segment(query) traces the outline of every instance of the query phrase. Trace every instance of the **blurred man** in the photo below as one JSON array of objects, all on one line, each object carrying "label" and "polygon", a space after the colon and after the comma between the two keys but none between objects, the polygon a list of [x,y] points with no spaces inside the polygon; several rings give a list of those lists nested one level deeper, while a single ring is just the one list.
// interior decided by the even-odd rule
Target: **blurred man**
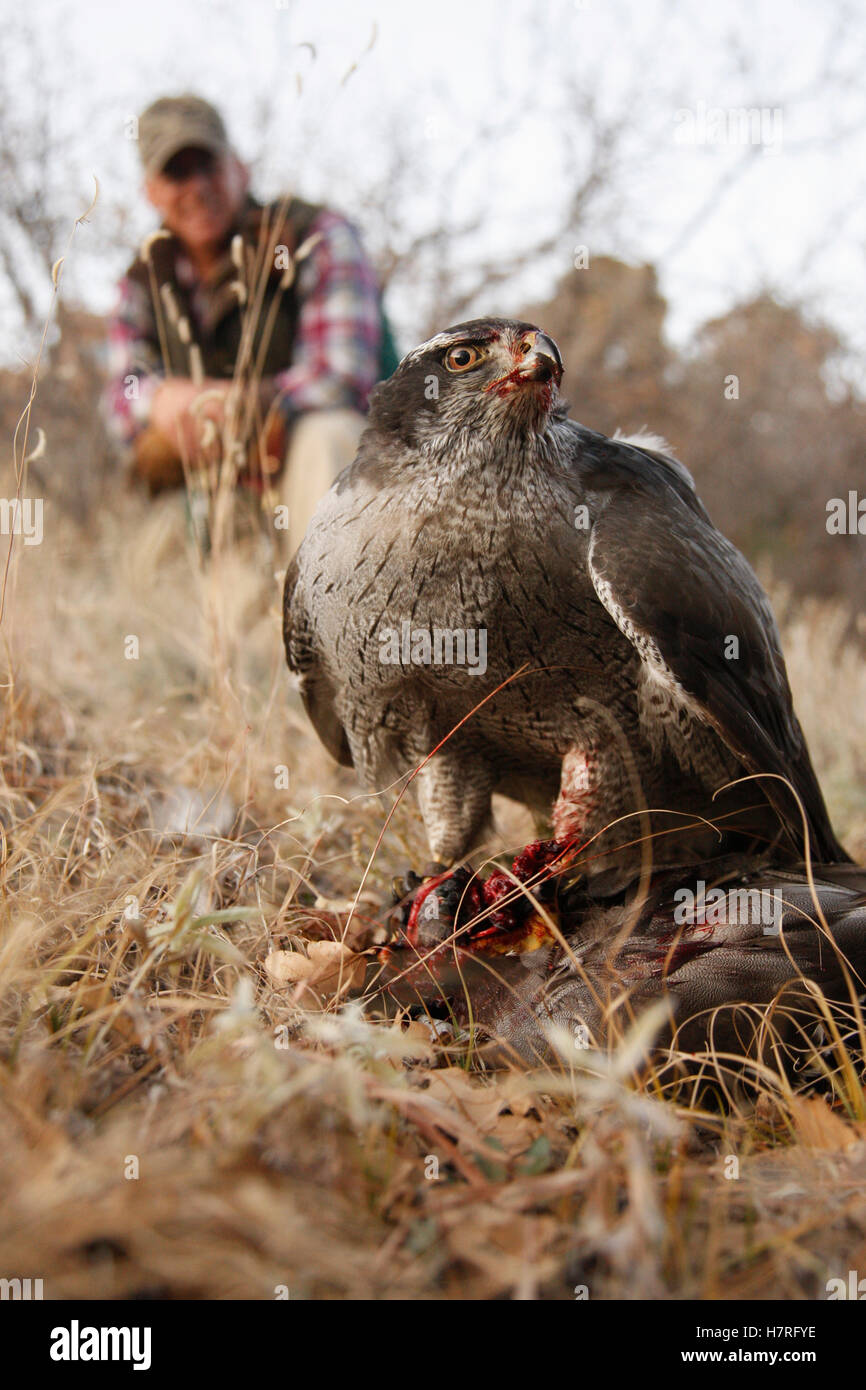
[{"label": "blurred man", "polygon": [[[107,403],[115,432],[131,451],[133,471],[154,492],[179,485],[216,459],[229,436],[239,480],[258,491],[267,486],[287,509],[290,554],[301,540],[315,503],[354,455],[371,387],[396,365],[375,276],[355,230],[341,215],[292,197],[262,208],[249,193],[249,172],[230,146],[221,116],[210,104],[192,94],[155,101],[139,118],[139,144],[147,198],[160,216],[164,235],[150,237],[120,283],[120,302],[111,327],[112,371]],[[295,267],[292,256],[299,249],[307,252]]]}]

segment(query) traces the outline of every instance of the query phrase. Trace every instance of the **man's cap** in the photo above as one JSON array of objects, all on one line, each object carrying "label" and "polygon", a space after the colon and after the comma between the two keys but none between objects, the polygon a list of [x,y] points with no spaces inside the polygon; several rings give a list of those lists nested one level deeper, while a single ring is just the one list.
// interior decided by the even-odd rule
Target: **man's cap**
[{"label": "man's cap", "polygon": [[205,149],[216,155],[225,155],[230,149],[225,126],[219,112],[207,101],[192,94],[186,94],[176,97],[163,97],[152,103],[140,116],[138,130],[139,152],[146,176],[151,177],[161,172],[174,155],[183,149],[191,147]]}]

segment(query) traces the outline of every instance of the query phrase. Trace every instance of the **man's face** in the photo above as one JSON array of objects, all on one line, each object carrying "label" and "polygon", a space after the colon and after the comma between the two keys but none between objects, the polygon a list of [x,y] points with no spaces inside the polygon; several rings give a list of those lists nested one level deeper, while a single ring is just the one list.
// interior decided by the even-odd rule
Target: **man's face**
[{"label": "man's face", "polygon": [[248,184],[248,171],[233,154],[219,156],[198,147],[188,147],[175,154],[162,171],[145,182],[145,190],[149,200],[159,213],[165,226],[192,252],[211,250],[224,243],[243,202]]}]

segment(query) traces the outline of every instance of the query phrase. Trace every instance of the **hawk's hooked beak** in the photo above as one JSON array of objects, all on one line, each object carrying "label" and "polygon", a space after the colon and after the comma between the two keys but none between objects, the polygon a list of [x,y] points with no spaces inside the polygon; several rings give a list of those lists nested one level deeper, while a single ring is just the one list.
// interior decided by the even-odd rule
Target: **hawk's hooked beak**
[{"label": "hawk's hooked beak", "polygon": [[507,373],[491,382],[483,388],[485,392],[495,391],[500,397],[520,391],[524,383],[536,383],[549,389],[538,394],[549,404],[551,399],[550,383],[560,384],[564,369],[558,347],[552,338],[537,329],[530,333],[522,335],[520,341],[511,347],[511,360],[517,364]]},{"label": "hawk's hooked beak", "polygon": [[554,380],[559,387],[563,373],[563,362],[557,345],[553,339],[541,331],[533,334],[534,341],[531,350],[522,360],[520,371],[520,378],[543,382]]}]

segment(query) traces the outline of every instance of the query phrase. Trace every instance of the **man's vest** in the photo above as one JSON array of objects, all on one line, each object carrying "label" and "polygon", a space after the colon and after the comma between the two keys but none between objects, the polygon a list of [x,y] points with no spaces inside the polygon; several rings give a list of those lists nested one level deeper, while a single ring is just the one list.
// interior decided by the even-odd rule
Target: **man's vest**
[{"label": "man's vest", "polygon": [[[169,371],[178,376],[192,376],[189,339],[198,345],[204,376],[229,379],[234,375],[248,309],[241,302],[238,286],[244,280],[232,255],[231,243],[207,282],[205,295],[196,287],[196,305],[207,304],[204,320],[192,311],[192,290],[178,278],[177,261],[185,253],[176,236],[154,238],[150,244],[150,267],[138,256],[126,274],[152,296],[154,275],[160,302],[155,311],[164,333],[164,343],[157,337],[151,346],[159,357],[166,357]],[[233,233],[243,238],[248,294],[254,300],[260,275],[262,241],[266,238],[268,273],[255,323],[252,352],[245,348],[245,361],[249,372],[258,367],[262,336],[269,334],[260,370],[261,376],[272,376],[291,365],[300,309],[296,278],[286,287],[286,267],[324,208],[293,197],[286,208],[275,202],[264,208],[249,196]],[[390,375],[397,364],[389,327],[383,313],[382,375]]]}]

